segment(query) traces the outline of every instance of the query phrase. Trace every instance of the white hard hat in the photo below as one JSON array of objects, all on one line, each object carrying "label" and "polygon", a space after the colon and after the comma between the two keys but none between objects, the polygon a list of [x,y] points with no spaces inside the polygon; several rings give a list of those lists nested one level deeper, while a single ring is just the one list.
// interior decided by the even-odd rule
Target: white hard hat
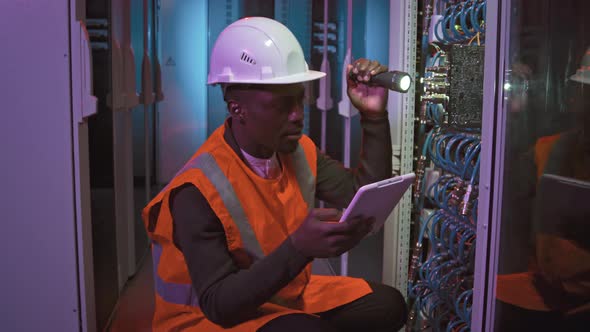
[{"label": "white hard hat", "polygon": [[583,57],[581,63],[580,67],[576,72],[576,73],[569,78],[572,80],[581,83],[586,84],[590,84],[590,47],[589,47]]},{"label": "white hard hat", "polygon": [[217,39],[213,48],[210,60],[210,68],[208,76],[208,84],[225,83],[283,84],[303,82],[318,79],[326,75],[322,72],[309,70],[300,45],[290,30],[282,24],[272,19],[261,17],[247,17],[234,22],[223,30]]}]

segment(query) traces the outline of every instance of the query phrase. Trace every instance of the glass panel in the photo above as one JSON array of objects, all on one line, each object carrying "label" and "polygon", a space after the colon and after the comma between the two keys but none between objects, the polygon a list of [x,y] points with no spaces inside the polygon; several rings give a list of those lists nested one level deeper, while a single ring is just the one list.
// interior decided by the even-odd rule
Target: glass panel
[{"label": "glass panel", "polygon": [[503,108],[506,115],[500,247],[499,251],[495,311],[495,331],[582,331],[582,320],[588,320],[590,312],[590,207],[590,84],[590,25],[584,16],[590,6],[587,0],[513,0],[510,5],[510,37],[505,45],[508,49],[505,72]]}]

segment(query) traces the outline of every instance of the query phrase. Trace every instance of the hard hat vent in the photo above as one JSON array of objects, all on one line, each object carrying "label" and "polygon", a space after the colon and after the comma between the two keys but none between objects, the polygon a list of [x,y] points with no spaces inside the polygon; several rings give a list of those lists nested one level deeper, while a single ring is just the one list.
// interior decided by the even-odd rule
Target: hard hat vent
[{"label": "hard hat vent", "polygon": [[249,55],[245,52],[242,52],[241,59],[241,61],[245,62],[249,64],[254,65],[256,64],[256,60]]}]

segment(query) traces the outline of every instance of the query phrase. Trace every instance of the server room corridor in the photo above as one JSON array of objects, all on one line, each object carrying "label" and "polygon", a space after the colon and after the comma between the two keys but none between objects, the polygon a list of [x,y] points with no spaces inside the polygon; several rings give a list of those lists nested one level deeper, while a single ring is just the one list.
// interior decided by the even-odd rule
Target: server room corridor
[{"label": "server room corridor", "polygon": [[590,39],[589,0],[0,0],[0,157],[0,223],[3,237],[0,243],[0,331],[118,332],[221,331],[244,332],[401,332],[590,332]]}]

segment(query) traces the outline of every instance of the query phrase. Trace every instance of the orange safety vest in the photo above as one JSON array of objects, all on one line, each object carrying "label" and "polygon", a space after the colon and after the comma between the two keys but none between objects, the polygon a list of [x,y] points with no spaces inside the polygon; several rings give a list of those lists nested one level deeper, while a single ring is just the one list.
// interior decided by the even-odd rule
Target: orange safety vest
[{"label": "orange safety vest", "polygon": [[[255,174],[240,158],[224,139],[225,126],[220,126],[172,180],[143,210],[143,219],[151,239],[154,264],[155,298],[155,311],[152,324],[154,331],[255,331],[274,318],[291,313],[317,313],[326,311],[353,301],[373,291],[364,280],[350,277],[311,275],[311,263],[286,286],[259,308],[260,316],[227,329],[222,328],[209,320],[200,309],[196,293],[193,287],[183,255],[174,244],[172,215],[169,206],[169,195],[173,189],[187,183],[195,185],[205,197],[222,224],[225,231],[228,249],[237,265],[242,268],[248,268],[253,261],[271,253],[297,229],[313,206],[315,194],[316,162],[316,147],[309,137],[303,136],[295,153],[278,155],[282,165],[282,175],[277,179],[264,179]],[[156,225],[149,225],[150,208],[161,203]]]},{"label": "orange safety vest", "polygon": [[[532,271],[508,274],[501,274],[497,275],[496,298],[503,302],[529,310],[540,311],[551,311],[550,307],[546,304],[544,299],[535,285],[535,273]],[[562,134],[556,134],[554,135],[541,137],[535,142],[534,151],[534,163],[536,167],[536,171],[537,181],[543,175],[545,168],[554,145]]]},{"label": "orange safety vest", "polygon": [[553,147],[559,138],[560,138],[561,134],[556,134],[554,135],[541,137],[536,141],[534,149],[534,161],[536,166],[537,174],[537,179],[540,179],[543,173]]},{"label": "orange safety vest", "polygon": [[[589,287],[587,282],[590,269],[590,261],[587,259],[589,252],[572,241],[550,234],[537,233],[536,238],[536,260],[534,265],[527,271],[519,273],[497,275],[496,298],[503,302],[529,310],[538,311],[561,311],[567,315],[590,312],[590,303],[568,303],[568,296],[579,297],[587,296]],[[556,144],[563,134],[556,134],[539,138],[535,144],[534,151],[534,158],[537,172],[538,181],[544,173],[550,157]],[[554,280],[544,286],[541,279],[544,272],[550,272]],[[538,287],[552,287],[543,292]],[[548,294],[553,294],[549,299]]]}]

